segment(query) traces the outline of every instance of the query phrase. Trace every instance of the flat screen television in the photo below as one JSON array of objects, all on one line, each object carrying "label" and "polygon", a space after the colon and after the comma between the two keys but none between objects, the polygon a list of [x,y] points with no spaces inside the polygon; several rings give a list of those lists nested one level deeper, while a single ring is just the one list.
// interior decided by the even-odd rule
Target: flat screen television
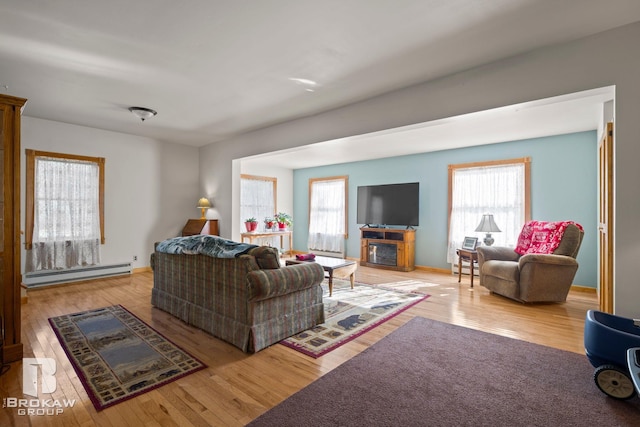
[{"label": "flat screen television", "polygon": [[357,223],[372,226],[419,226],[419,182],[414,183],[409,183],[363,186],[357,187]]}]

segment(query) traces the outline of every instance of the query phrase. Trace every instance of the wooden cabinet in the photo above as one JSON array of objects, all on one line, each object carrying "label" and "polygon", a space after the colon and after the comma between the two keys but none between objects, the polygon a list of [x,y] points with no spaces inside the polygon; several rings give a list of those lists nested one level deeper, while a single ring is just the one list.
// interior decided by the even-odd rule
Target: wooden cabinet
[{"label": "wooden cabinet", "polygon": [[5,363],[21,360],[23,356],[23,345],[21,341],[21,286],[20,209],[20,128],[22,107],[26,104],[26,99],[19,98],[0,94],[0,186],[2,190],[0,196],[0,314],[4,324],[2,329],[2,359]]},{"label": "wooden cabinet", "polygon": [[361,251],[360,264],[364,266],[374,267],[402,271],[411,271],[415,269],[415,229],[361,228],[361,229]]},{"label": "wooden cabinet", "polygon": [[218,220],[196,219],[190,219],[183,228],[182,232],[182,236],[187,236],[204,234],[205,235],[219,235]]}]

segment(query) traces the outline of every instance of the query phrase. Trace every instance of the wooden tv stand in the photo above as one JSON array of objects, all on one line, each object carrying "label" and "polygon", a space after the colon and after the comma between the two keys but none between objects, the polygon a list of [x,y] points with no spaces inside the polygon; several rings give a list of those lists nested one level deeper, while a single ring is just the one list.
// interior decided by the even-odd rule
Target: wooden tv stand
[{"label": "wooden tv stand", "polygon": [[415,269],[415,229],[377,228],[362,227],[361,229],[361,250],[360,265],[364,266],[394,270],[399,271],[411,271]]}]

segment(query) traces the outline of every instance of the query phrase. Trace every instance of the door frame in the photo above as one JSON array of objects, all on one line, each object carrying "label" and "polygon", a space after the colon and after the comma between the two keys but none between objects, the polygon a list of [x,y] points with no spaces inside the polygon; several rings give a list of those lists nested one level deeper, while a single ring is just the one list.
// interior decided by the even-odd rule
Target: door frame
[{"label": "door frame", "polygon": [[604,134],[598,144],[598,166],[599,174],[598,178],[599,186],[598,193],[599,197],[598,204],[598,233],[599,243],[598,247],[599,305],[599,310],[608,313],[613,313],[614,309],[613,276],[614,254],[613,249],[614,229],[613,200],[613,182],[614,178],[613,171],[613,122],[606,123]]}]

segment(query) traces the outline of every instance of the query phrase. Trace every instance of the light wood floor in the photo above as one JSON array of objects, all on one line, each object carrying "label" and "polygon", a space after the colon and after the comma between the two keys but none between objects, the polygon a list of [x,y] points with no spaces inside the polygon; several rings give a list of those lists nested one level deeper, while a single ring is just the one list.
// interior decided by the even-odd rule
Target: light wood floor
[{"label": "light wood floor", "polygon": [[[236,426],[245,424],[371,345],[414,317],[420,316],[583,354],[583,326],[586,310],[597,307],[596,293],[572,292],[565,304],[524,305],[490,293],[476,283],[474,288],[470,288],[468,277],[463,276],[462,284],[457,284],[457,276],[421,271],[403,273],[360,267],[356,274],[356,281],[375,284],[411,279],[433,283],[429,298],[382,325],[318,359],[313,359],[281,345],[275,345],[253,355],[248,355],[233,347],[189,326],[150,305],[152,273],[140,273],[129,276],[29,291],[27,304],[23,305],[23,341],[25,345],[24,357],[51,357],[57,360],[57,389],[50,399],[76,399],[76,405],[59,416],[19,416],[15,409],[3,408],[0,417],[1,426],[167,426]],[[207,364],[208,368],[138,397],[97,413],[47,322],[49,317],[115,304],[121,304],[182,347]],[[22,390],[21,365],[13,362],[9,372],[0,377],[0,391],[3,397],[23,398]]]}]

